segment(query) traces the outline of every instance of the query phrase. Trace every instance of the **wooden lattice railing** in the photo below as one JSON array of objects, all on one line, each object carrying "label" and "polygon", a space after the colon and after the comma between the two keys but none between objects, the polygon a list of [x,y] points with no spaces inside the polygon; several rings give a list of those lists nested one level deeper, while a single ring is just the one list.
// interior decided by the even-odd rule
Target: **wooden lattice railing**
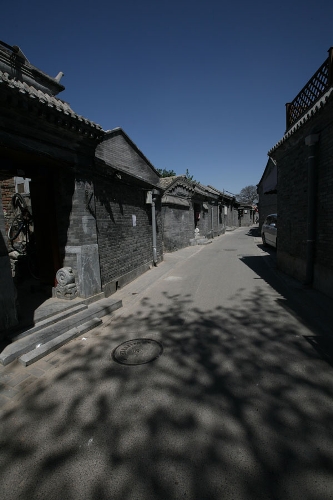
[{"label": "wooden lattice railing", "polygon": [[292,102],[286,104],[286,126],[287,130],[320,98],[333,83],[333,46],[329,50],[329,55],[326,60],[298,94]]}]

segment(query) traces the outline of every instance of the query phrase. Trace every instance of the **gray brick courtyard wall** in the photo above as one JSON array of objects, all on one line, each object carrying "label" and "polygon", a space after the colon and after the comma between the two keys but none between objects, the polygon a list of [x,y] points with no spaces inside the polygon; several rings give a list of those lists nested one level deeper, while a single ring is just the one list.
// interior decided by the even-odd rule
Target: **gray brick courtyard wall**
[{"label": "gray brick courtyard wall", "polygon": [[249,208],[244,208],[242,217],[241,218],[241,226],[244,227],[248,227],[252,225],[253,223],[253,210],[252,210]]},{"label": "gray brick courtyard wall", "polygon": [[180,207],[173,205],[163,205],[162,208],[163,232],[163,247],[166,252],[171,252],[189,246],[190,240],[194,238],[194,231],[195,227],[194,222],[194,212],[192,206],[188,208],[184,207]]},{"label": "gray brick courtyard wall", "polygon": [[219,212],[219,208],[217,204],[209,208],[212,208],[211,212],[212,222],[213,236],[217,236],[221,234],[222,230],[222,225],[220,222]]},{"label": "gray brick courtyard wall", "polygon": [[259,227],[261,228],[262,225],[266,217],[271,214],[276,213],[277,213],[277,194],[263,194],[261,188],[261,195],[259,191]]},{"label": "gray brick courtyard wall", "polygon": [[78,175],[68,171],[64,170],[59,172],[55,179],[57,198],[56,208],[58,237],[62,266],[68,266],[73,268],[80,297],[89,297],[97,294],[101,292],[101,286],[96,223],[95,213],[94,185],[91,178],[82,174]]},{"label": "gray brick courtyard wall", "polygon": [[333,246],[333,118],[333,102],[331,102],[326,114],[330,114],[326,119],[320,132],[320,136],[318,148],[318,164],[317,205],[317,215],[318,219],[317,226],[317,236],[316,259],[318,264],[327,268],[333,270],[333,262],[332,258]]},{"label": "gray brick courtyard wall", "polygon": [[197,227],[199,228],[200,234],[201,236],[206,237],[211,237],[211,220],[210,207],[208,210],[203,208],[201,208],[200,219],[198,222]]},{"label": "gray brick courtyard wall", "polygon": [[15,186],[13,174],[3,169],[0,173],[0,189],[2,197],[2,201],[4,221],[5,235],[5,242],[8,249],[10,248],[9,241],[7,235],[9,229],[10,223],[13,219],[15,214],[13,209],[12,202],[12,197],[15,192]]},{"label": "gray brick courtyard wall", "polygon": [[225,222],[226,226],[230,228],[238,226],[238,210],[233,205],[229,204],[228,206],[227,204],[227,213],[225,217]]},{"label": "gray brick courtyard wall", "polygon": [[332,98],[325,106],[319,110],[290,137],[283,142],[283,146],[276,149],[273,153],[278,162],[278,185],[277,208],[279,216],[278,225],[278,264],[279,268],[300,280],[304,280],[306,265],[307,215],[307,205],[308,185],[307,176],[309,147],[305,145],[305,137],[314,133],[320,134],[319,142],[316,151],[316,170],[317,174],[316,185],[317,196],[316,217],[316,232],[315,253],[314,286],[333,297],[333,261],[331,257],[333,250],[333,109]]},{"label": "gray brick courtyard wall", "polygon": [[4,330],[14,326],[18,323],[18,320],[16,306],[16,292],[12,277],[10,261],[8,254],[7,241],[5,225],[5,221],[2,202],[2,195],[0,189],[0,277],[1,275],[0,284],[0,339],[2,339],[4,334]]},{"label": "gray brick courtyard wall", "polygon": [[[106,134],[104,140],[96,147],[96,164],[99,172],[105,171],[105,177],[99,177],[95,182],[95,200],[102,289],[108,295],[116,291],[118,287],[122,286],[147,270],[153,264],[151,205],[146,203],[146,195],[147,191],[158,185],[160,177],[149,161],[125,133],[122,129],[116,129]],[[157,255],[159,261],[163,259],[161,207],[160,198],[156,205],[157,237]]]},{"label": "gray brick courtyard wall", "polygon": [[270,192],[268,193],[264,191],[271,191],[276,190],[276,166],[270,157],[269,158],[261,179],[257,186],[257,191],[259,200],[258,204],[259,216],[259,227],[260,229],[265,220],[268,215],[277,213],[277,196],[276,192]]},{"label": "gray brick courtyard wall", "polygon": [[106,137],[104,141],[99,144],[96,150],[96,155],[100,160],[104,161],[115,169],[119,168],[120,170],[125,171],[130,174],[134,174],[146,181],[153,184],[157,184],[159,180],[159,176],[154,171],[151,166],[147,164],[147,160],[144,156],[133,144],[123,131],[119,130],[115,130]]},{"label": "gray brick courtyard wall", "polygon": [[[111,181],[106,178],[95,180],[96,218],[97,226],[102,288],[107,295],[113,293],[117,288],[130,281],[149,268],[153,262],[151,212],[151,205],[145,203],[146,191],[134,185],[128,185]],[[157,252],[158,260],[162,260],[162,235],[161,212],[160,204],[156,203],[157,234]]]}]

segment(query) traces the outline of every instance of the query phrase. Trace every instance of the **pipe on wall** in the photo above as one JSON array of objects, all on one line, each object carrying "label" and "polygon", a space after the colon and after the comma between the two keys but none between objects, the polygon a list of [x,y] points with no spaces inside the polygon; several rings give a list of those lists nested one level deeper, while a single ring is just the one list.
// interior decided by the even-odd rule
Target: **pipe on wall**
[{"label": "pipe on wall", "polygon": [[159,191],[155,189],[152,192],[152,201],[151,205],[152,215],[152,235],[153,255],[153,264],[156,268],[157,264],[157,247],[156,226],[156,217],[155,202],[157,198],[157,195],[159,195]]},{"label": "pipe on wall", "polygon": [[306,266],[305,285],[312,285],[313,281],[314,273],[315,249],[316,214],[316,146],[319,140],[319,134],[310,134],[305,139],[305,144],[309,147],[308,162],[308,193],[307,216],[307,228],[306,251]]}]

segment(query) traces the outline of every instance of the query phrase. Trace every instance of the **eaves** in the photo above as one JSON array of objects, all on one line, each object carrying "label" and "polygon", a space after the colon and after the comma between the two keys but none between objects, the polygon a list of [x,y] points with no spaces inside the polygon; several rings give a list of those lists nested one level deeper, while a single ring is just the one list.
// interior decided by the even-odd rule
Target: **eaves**
[{"label": "eaves", "polygon": [[27,112],[31,112],[33,107],[38,106],[45,119],[58,126],[70,130],[75,133],[86,136],[90,138],[98,138],[103,136],[104,132],[101,126],[79,115],[72,110],[69,104],[55,97],[36,89],[36,88],[9,76],[9,74],[0,70],[0,86],[2,99],[9,99],[11,107],[23,108]]}]

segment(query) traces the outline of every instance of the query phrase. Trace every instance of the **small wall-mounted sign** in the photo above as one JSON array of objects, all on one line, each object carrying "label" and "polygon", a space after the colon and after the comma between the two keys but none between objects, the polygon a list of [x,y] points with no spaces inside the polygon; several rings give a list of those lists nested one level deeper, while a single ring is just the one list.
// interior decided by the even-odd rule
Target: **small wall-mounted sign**
[{"label": "small wall-mounted sign", "polygon": [[132,215],[132,226],[135,227],[136,225],[136,215]]}]

